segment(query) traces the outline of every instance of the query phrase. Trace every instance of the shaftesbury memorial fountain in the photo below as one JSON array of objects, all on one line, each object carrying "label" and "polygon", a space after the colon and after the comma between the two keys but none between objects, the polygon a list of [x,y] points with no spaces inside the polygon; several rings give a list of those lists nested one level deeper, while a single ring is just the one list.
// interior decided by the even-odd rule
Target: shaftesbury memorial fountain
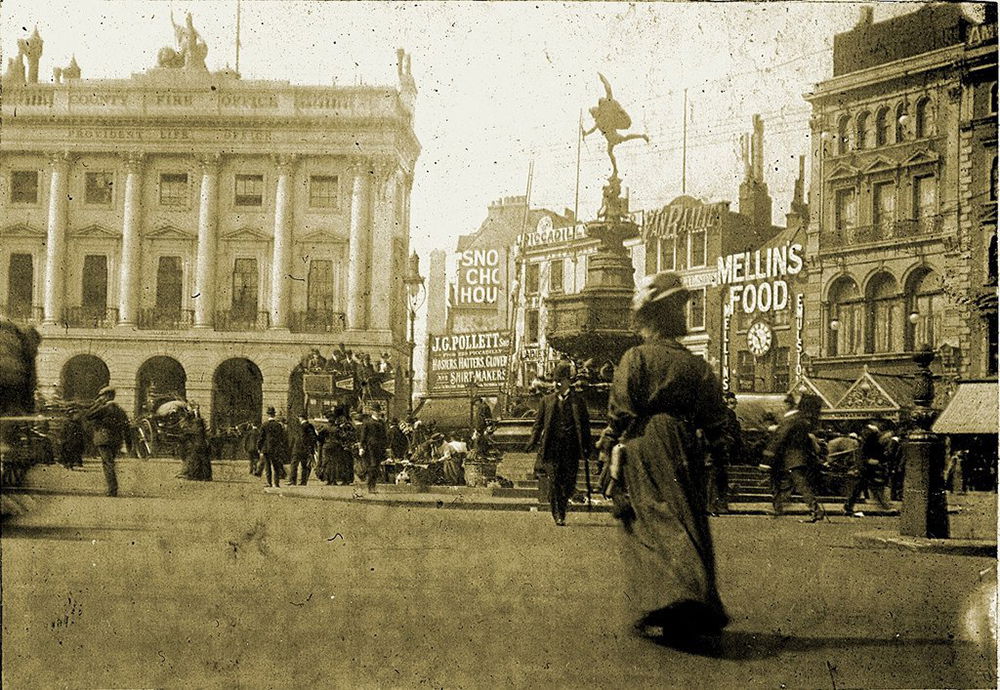
[{"label": "shaftesbury memorial fountain", "polygon": [[[610,84],[603,75],[599,75],[607,94],[599,100],[598,105],[589,109],[595,125],[584,136],[599,130],[607,140],[607,149],[612,165],[612,173],[603,189],[603,202],[597,220],[586,223],[587,235],[600,240],[600,248],[589,257],[585,285],[580,293],[550,297],[546,301],[548,315],[547,340],[549,345],[579,362],[592,361],[617,363],[626,350],[640,341],[631,326],[630,303],[634,289],[633,263],[622,241],[638,235],[639,227],[627,217],[627,204],[621,195],[621,181],[613,148],[626,141],[637,139],[649,140],[646,134],[625,134],[619,133],[631,127],[631,118],[613,96]],[[602,417],[606,413],[607,388],[590,386],[587,392],[588,406]]]}]

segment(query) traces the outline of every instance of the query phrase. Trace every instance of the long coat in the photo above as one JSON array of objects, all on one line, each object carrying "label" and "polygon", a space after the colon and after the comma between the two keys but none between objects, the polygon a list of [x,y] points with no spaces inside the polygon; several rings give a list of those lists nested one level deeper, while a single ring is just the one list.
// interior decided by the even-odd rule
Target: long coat
[{"label": "long coat", "polygon": [[581,458],[589,457],[593,453],[594,445],[591,435],[589,415],[583,398],[571,390],[566,399],[573,413],[574,429],[581,454],[577,457],[567,457],[566,453],[554,444],[555,429],[558,400],[558,393],[550,393],[542,398],[527,447],[532,448],[537,447],[536,471],[543,471],[547,466],[557,469],[567,469],[571,464],[574,476]]}]

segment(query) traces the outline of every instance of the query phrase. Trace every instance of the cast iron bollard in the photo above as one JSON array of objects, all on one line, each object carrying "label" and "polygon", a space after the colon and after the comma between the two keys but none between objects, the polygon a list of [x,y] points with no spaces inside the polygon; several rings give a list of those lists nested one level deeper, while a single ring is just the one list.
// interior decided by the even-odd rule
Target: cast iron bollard
[{"label": "cast iron bollard", "polygon": [[904,484],[900,531],[902,535],[927,538],[949,538],[949,531],[944,473],[945,457],[944,442],[930,430],[937,413],[931,407],[934,396],[934,385],[930,365],[936,355],[929,345],[925,345],[912,357],[918,367],[916,388],[914,393],[913,428],[903,442]]}]

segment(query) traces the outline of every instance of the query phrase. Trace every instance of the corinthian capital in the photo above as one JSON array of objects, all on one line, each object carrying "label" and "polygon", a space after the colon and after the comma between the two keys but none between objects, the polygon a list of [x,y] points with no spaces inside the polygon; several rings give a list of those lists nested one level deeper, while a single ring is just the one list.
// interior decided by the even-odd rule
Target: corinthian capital
[{"label": "corinthian capital", "polygon": [[201,169],[202,174],[217,174],[223,156],[219,153],[207,153],[196,156],[197,162]]},{"label": "corinthian capital", "polygon": [[292,173],[299,158],[297,154],[276,153],[271,155],[272,162],[277,167],[279,174],[288,174]]},{"label": "corinthian capital", "polygon": [[143,152],[130,152],[122,155],[127,173],[136,173],[140,172],[144,161],[145,155]]},{"label": "corinthian capital", "polygon": [[49,159],[50,165],[55,169],[65,170],[73,161],[76,157],[74,153],[65,150],[61,151],[51,151],[46,154]]}]

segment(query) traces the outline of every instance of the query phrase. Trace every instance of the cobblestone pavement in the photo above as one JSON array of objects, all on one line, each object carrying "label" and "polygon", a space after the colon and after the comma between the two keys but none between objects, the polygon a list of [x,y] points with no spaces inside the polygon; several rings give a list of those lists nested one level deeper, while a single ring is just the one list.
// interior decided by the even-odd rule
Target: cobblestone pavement
[{"label": "cobblestone pavement", "polygon": [[816,525],[754,515],[714,519],[720,586],[733,620],[716,657],[683,653],[630,637],[615,605],[620,579],[616,530],[608,514],[572,513],[567,528],[556,528],[544,512],[456,510],[287,498],[264,493],[257,479],[250,483],[244,463],[217,463],[212,484],[176,480],[177,464],[128,460],[120,463],[121,498],[104,498],[97,464],[72,472],[57,466],[40,468],[31,475],[32,490],[17,497],[24,511],[3,525],[3,687],[588,687],[995,687],[995,651],[976,643],[976,615],[965,612],[978,587],[995,576],[995,559],[858,547],[853,537],[859,529],[892,528],[893,518],[842,519]]}]

